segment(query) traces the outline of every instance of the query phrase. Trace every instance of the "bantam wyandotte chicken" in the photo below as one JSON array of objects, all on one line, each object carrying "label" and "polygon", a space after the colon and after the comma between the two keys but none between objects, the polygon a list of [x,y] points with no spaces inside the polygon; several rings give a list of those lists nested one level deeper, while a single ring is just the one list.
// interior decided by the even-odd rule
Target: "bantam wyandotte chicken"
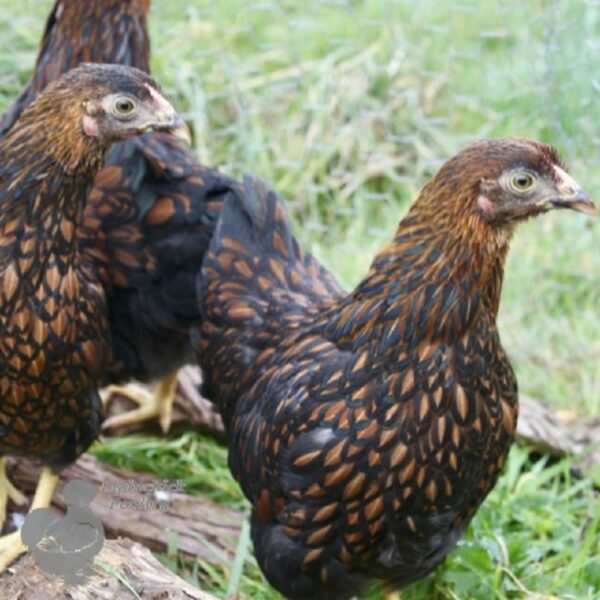
[{"label": "bantam wyandotte chicken", "polygon": [[230,469],[253,506],[251,533],[258,562],[271,584],[289,598],[342,599],[361,593],[376,579],[390,590],[399,589],[433,571],[454,546],[500,474],[514,435],[518,409],[516,378],[500,342],[496,324],[505,259],[513,230],[520,221],[558,207],[593,213],[595,204],[565,171],[556,152],[548,146],[517,138],[476,142],[447,162],[427,185],[400,224],[392,242],[377,255],[365,279],[349,294],[343,293],[335,281],[292,237],[283,203],[265,184],[247,177],[242,199],[227,199],[199,279],[199,300],[203,319],[198,341],[199,359],[206,378],[203,393],[221,408],[228,432]]},{"label": "bantam wyandotte chicken", "polygon": [[[60,470],[82,454],[99,434],[102,407],[97,389],[110,355],[110,334],[106,299],[96,266],[79,250],[78,231],[88,192],[112,142],[153,130],[172,130],[186,126],[150,77],[140,70],[112,65],[83,64],[51,84],[20,116],[0,142],[0,360],[0,456],[22,456],[38,460],[44,465],[31,508],[48,507]],[[24,550],[18,531],[0,539],[0,572]],[[2,463],[0,483],[0,508],[5,509],[8,496],[15,494],[7,482]]]},{"label": "bantam wyandotte chicken", "polygon": [[[113,350],[103,384],[121,384],[133,379],[145,382],[161,380],[155,394],[150,396],[138,389],[112,386],[107,389],[107,402],[116,391],[138,404],[140,408],[106,419],[104,428],[122,426],[158,416],[163,431],[169,428],[178,368],[195,359],[189,339],[189,326],[199,322],[199,310],[196,300],[195,281],[202,258],[208,246],[225,194],[238,184],[217,171],[200,165],[187,141],[164,132],[152,132],[116,145],[107,158],[105,168],[101,170],[90,193],[79,232],[80,248],[97,265],[107,297]],[[0,129],[6,130],[24,107],[51,81],[82,61],[125,64],[148,72],[150,48],[147,26],[148,0],[57,0],[48,18],[33,78],[6,116]]]}]

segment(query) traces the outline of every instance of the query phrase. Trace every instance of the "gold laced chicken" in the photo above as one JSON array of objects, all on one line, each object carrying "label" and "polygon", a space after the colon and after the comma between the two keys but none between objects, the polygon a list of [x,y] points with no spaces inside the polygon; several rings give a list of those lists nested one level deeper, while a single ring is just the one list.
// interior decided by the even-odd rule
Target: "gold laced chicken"
[{"label": "gold laced chicken", "polygon": [[204,394],[220,407],[229,436],[229,466],[252,506],[251,534],[258,563],[272,585],[288,598],[322,600],[347,599],[363,592],[377,579],[390,590],[401,588],[433,571],[454,546],[500,474],[514,436],[518,409],[517,380],[500,340],[496,321],[501,293],[504,265],[513,231],[520,222],[555,208],[594,212],[592,200],[567,173],[554,149],[526,139],[502,139],[476,142],[449,160],[426,186],[399,225],[393,240],[377,254],[367,275],[351,293],[342,291],[332,276],[300,246],[291,233],[283,202],[266,184],[248,177],[241,197],[227,199],[198,283],[202,322],[198,338],[199,361],[205,374]]},{"label": "gold laced chicken", "polygon": [[[151,131],[172,131],[186,126],[164,97],[155,82],[143,71],[122,66],[84,64],[51,83],[20,115],[0,142],[0,345],[0,456],[21,456],[39,460],[43,468],[31,509],[49,506],[59,471],[83,453],[99,434],[101,419],[101,405],[97,387],[104,376],[112,348],[107,303],[97,264],[81,251],[78,237],[87,194],[113,142]],[[19,530],[0,539],[0,572],[23,551]],[[23,500],[6,479],[2,461],[0,484],[0,506],[3,523],[8,496]]]}]

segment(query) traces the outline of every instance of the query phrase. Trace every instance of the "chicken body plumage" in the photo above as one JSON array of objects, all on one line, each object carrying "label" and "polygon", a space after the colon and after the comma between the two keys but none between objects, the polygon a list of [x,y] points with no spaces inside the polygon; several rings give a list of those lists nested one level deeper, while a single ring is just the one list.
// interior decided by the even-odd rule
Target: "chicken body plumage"
[{"label": "chicken body plumage", "polygon": [[[493,224],[489,205],[477,198],[479,181],[495,181],[503,192],[505,173],[531,163],[549,182],[558,159],[551,150],[528,141],[504,140],[474,145],[450,161],[426,188],[400,225],[393,241],[377,255],[367,276],[350,295],[343,292],[332,277],[292,238],[282,202],[265,184],[247,179],[242,197],[227,201],[199,279],[198,291],[203,320],[198,339],[199,359],[206,377],[203,392],[221,408],[228,433],[230,468],[253,506],[252,537],[258,562],[271,583],[289,598],[350,598],[376,578],[400,588],[432,571],[451,549],[498,478],[514,436],[517,414],[517,381],[499,339],[496,322],[504,262],[513,223]],[[510,202],[494,188],[499,212]]]},{"label": "chicken body plumage", "polygon": [[[17,495],[5,478],[3,457],[8,454],[38,459],[44,466],[32,505],[33,509],[49,505],[57,479],[57,471],[83,453],[99,433],[101,408],[97,387],[105,372],[111,346],[106,296],[96,268],[81,251],[78,235],[87,193],[112,143],[151,130],[168,131],[186,126],[159,92],[156,83],[144,72],[122,66],[86,64],[63,75],[26,108],[0,142],[0,327],[2,351],[0,371],[0,520],[4,521],[7,498]],[[18,531],[0,539],[0,572],[24,550]]]},{"label": "chicken body plumage", "polygon": [[[106,300],[103,290],[77,251],[77,227],[82,211],[81,192],[90,186],[94,172],[100,168],[105,153],[100,148],[87,156],[85,165],[68,165],[68,158],[37,148],[32,152],[31,143],[44,144],[43,135],[33,135],[29,126],[13,131],[0,141],[0,285],[3,294],[0,309],[0,332],[3,358],[0,367],[0,454],[22,455],[40,459],[51,466],[62,466],[72,461],[89,446],[98,433],[101,413],[97,385],[106,367],[109,351],[109,337]],[[63,134],[73,146],[74,157],[85,148],[85,143],[74,140],[71,132],[54,132],[58,139]],[[42,119],[48,115],[38,109],[28,120]]]},{"label": "chicken body plumage", "polygon": [[187,144],[171,135],[155,132],[117,145],[107,159],[107,165],[97,176],[89,196],[81,228],[80,247],[98,271],[108,297],[110,327],[112,335],[112,356],[104,379],[105,383],[118,383],[134,378],[141,381],[151,381],[172,373],[185,363],[193,361],[193,350],[189,340],[189,327],[198,324],[200,317],[195,291],[195,281],[221,209],[223,198],[238,184],[216,170],[200,166]]}]

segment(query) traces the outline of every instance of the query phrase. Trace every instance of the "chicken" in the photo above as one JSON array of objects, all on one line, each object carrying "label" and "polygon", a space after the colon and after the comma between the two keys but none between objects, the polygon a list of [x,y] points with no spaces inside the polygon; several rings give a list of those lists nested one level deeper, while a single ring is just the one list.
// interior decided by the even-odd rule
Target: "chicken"
[{"label": "chicken", "polygon": [[[44,465],[31,510],[49,506],[59,471],[83,453],[98,435],[101,419],[101,406],[97,387],[104,374],[110,352],[110,334],[106,299],[96,266],[79,250],[78,231],[87,193],[112,143],[149,130],[175,130],[186,125],[160,93],[156,84],[146,73],[127,67],[86,64],[69,72],[51,85],[23,111],[8,133],[0,141],[0,369],[0,456],[23,456],[38,460]],[[0,539],[0,571],[24,550],[18,531]],[[4,474],[0,482],[0,497],[4,506],[11,491]]]},{"label": "chicken", "polygon": [[[155,394],[150,396],[133,388],[108,387],[106,401],[114,391],[124,394],[139,405],[138,409],[106,419],[104,428],[120,426],[158,416],[163,430],[168,431],[178,368],[195,359],[188,335],[190,325],[198,323],[199,315],[195,291],[195,281],[202,258],[210,240],[224,197],[238,183],[214,170],[200,165],[187,142],[167,133],[155,132],[119,144],[113,149],[90,194],[80,230],[80,249],[98,264],[107,297],[113,348],[104,384],[121,384],[133,379],[145,382],[162,379]],[[148,71],[150,52],[146,18],[150,0],[57,0],[49,16],[32,80],[5,118],[0,130],[10,128],[10,122],[49,82],[81,61],[118,63]]]},{"label": "chicken", "polygon": [[292,238],[282,200],[262,182],[247,178],[242,198],[227,199],[197,284],[203,322],[196,343],[206,379],[203,392],[221,409],[228,434],[230,469],[252,505],[251,532],[258,563],[272,585],[289,598],[349,599],[378,579],[392,591],[430,574],[453,547],[499,476],[514,436],[518,407],[516,378],[500,342],[496,324],[505,258],[516,223],[559,206],[591,213],[595,205],[564,169],[554,149],[523,138],[476,142],[448,161],[427,185],[400,224],[392,241],[378,253],[367,275],[351,294],[344,294],[333,278]]}]

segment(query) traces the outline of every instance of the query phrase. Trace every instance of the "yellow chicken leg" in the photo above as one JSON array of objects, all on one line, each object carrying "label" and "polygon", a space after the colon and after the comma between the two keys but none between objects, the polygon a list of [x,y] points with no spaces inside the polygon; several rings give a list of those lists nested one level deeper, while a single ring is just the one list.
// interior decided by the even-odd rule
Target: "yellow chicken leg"
[{"label": "yellow chicken leg", "polygon": [[158,417],[162,432],[167,433],[171,425],[172,411],[177,385],[177,371],[160,381],[156,390],[152,394],[138,388],[111,385],[103,392],[105,407],[112,395],[121,394],[139,405],[139,408],[110,417],[103,422],[103,430],[129,425]]},{"label": "yellow chicken leg", "polygon": [[[41,472],[31,507],[30,512],[39,508],[48,508],[50,504],[59,479],[58,475],[53,472],[49,467],[44,467]],[[27,550],[26,546],[22,542],[20,529],[10,534],[0,538],[0,574],[4,572],[11,563]]]},{"label": "yellow chicken leg", "polygon": [[6,474],[5,458],[0,458],[0,532],[2,529],[6,519],[6,511],[9,498],[18,505],[24,505],[27,501],[27,497],[15,487],[9,480]]}]

